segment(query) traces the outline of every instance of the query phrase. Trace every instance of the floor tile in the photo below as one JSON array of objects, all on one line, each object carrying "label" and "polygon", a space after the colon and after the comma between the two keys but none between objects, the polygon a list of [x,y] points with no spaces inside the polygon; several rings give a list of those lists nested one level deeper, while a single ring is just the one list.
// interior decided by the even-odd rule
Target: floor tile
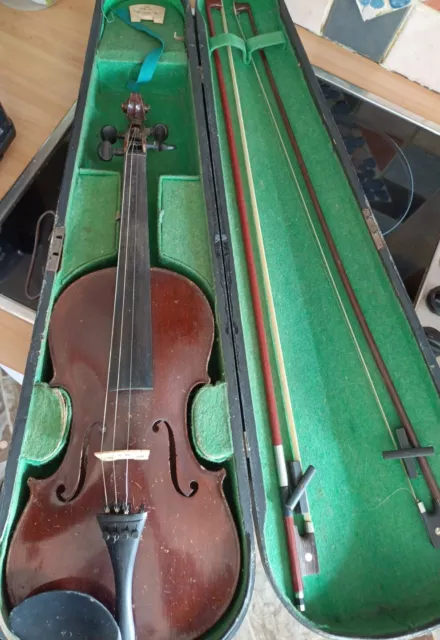
[{"label": "floor tile", "polygon": [[279,599],[267,577],[258,554],[257,555],[256,576],[254,593],[248,613],[236,637],[237,640],[318,640],[322,638],[297,622],[289,613]]},{"label": "floor tile", "polygon": [[13,427],[17,410],[19,398],[21,390],[21,386],[16,382],[0,368],[0,484],[2,484],[4,477],[5,468],[11,440]]},{"label": "floor tile", "polygon": [[388,52],[383,63],[383,67],[401,74],[435,91],[440,92],[440,12],[421,3],[412,11],[399,36]]},{"label": "floor tile", "polygon": [[329,15],[324,31],[324,36],[376,61],[380,61],[388,48],[397,30],[406,16],[408,10],[406,9],[394,12],[366,22],[362,18],[356,4],[353,0],[335,0]]},{"label": "floor tile", "polygon": [[317,34],[321,34],[324,25],[331,7],[333,0],[315,0],[311,1],[299,0],[286,0],[286,5],[293,21],[297,24]]}]

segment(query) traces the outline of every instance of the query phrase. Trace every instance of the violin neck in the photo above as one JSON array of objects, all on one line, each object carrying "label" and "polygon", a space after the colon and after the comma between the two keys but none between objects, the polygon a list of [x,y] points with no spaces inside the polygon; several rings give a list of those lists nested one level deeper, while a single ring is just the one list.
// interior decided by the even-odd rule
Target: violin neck
[{"label": "violin neck", "polygon": [[109,384],[110,390],[115,391],[138,389],[151,389],[153,385],[152,374],[152,350],[150,268],[147,195],[147,155],[141,148],[134,148],[127,152],[125,159],[121,213],[120,232],[113,326]]}]

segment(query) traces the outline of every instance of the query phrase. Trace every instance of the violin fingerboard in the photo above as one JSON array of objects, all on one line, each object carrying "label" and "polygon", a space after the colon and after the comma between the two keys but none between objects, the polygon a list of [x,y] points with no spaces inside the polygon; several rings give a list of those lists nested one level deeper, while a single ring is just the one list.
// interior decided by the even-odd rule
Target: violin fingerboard
[{"label": "violin fingerboard", "polygon": [[153,389],[151,306],[151,286],[147,194],[146,190],[147,176],[146,153],[141,150],[127,152],[125,161],[117,275],[109,383],[110,391]]}]

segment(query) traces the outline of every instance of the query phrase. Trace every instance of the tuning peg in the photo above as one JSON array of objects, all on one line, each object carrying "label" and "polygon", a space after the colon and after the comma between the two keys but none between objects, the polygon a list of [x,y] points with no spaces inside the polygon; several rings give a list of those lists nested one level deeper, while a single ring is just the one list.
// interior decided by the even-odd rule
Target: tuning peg
[{"label": "tuning peg", "polygon": [[101,160],[107,162],[111,160],[114,154],[114,150],[110,141],[106,140],[103,140],[98,146],[98,154]]},{"label": "tuning peg", "polygon": [[164,142],[167,138],[169,133],[168,130],[167,126],[161,123],[154,126],[152,131],[152,135],[156,141],[160,144]]},{"label": "tuning peg", "polygon": [[440,315],[440,287],[434,287],[428,292],[427,297],[427,304],[431,311],[437,315]]},{"label": "tuning peg", "polygon": [[105,125],[101,130],[100,134],[103,141],[107,141],[111,144],[113,144],[117,141],[118,137],[118,133],[116,128],[114,126],[110,125]]}]

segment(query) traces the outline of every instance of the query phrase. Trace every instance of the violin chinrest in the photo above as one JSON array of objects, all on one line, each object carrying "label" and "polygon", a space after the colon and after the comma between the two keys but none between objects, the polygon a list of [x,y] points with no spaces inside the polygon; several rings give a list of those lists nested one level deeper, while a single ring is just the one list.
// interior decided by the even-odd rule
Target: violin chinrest
[{"label": "violin chinrest", "polygon": [[13,633],[21,640],[60,640],[66,637],[83,640],[121,640],[119,628],[111,613],[99,602],[90,596],[76,591],[49,591],[28,598],[13,609],[10,615],[10,627]]}]

